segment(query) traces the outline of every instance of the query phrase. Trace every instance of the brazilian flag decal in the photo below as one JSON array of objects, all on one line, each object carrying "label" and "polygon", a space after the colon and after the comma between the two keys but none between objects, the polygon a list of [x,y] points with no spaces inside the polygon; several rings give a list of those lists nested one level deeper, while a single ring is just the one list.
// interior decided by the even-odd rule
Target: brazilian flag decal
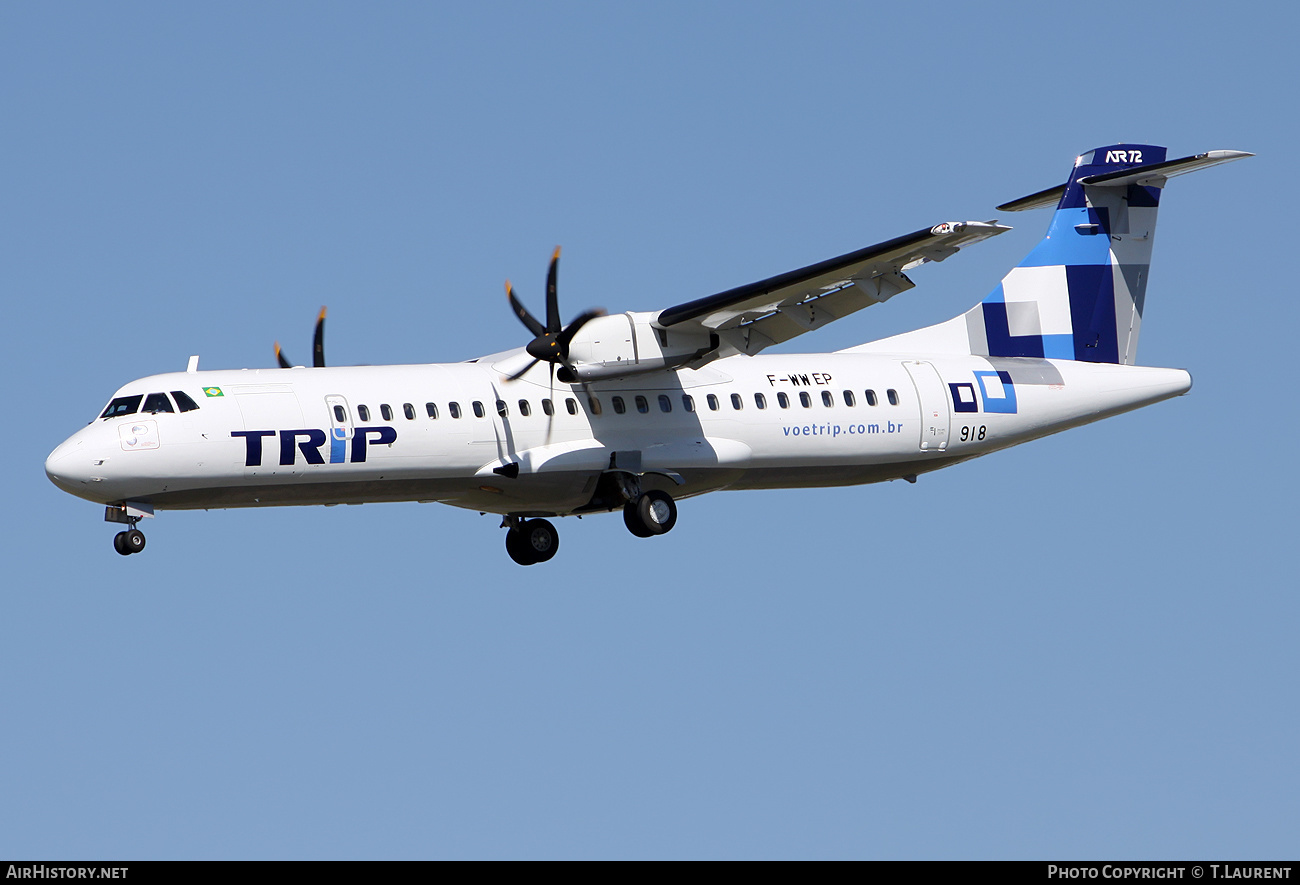
[{"label": "brazilian flag decal", "polygon": [[207,397],[220,397],[224,395],[220,387],[207,387],[203,389]]}]

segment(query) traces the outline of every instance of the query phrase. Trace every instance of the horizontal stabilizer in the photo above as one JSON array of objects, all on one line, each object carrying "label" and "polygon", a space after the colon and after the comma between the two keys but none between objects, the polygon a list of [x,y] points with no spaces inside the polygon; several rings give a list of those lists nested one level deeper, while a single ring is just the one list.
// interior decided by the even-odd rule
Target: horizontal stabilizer
[{"label": "horizontal stabilizer", "polygon": [[[1085,186],[1116,187],[1131,185],[1162,187],[1168,178],[1254,155],[1248,152],[1227,150],[1217,150],[1173,160],[1135,166],[1117,171],[1080,178],[1079,183]],[[1065,192],[1067,185],[1061,184],[998,206],[998,211],[1019,211],[1056,206]]]},{"label": "horizontal stabilizer", "polygon": [[1002,204],[996,207],[998,211],[1021,211],[1040,208],[1053,207],[1057,205],[1065,191],[1066,185],[1062,184],[1035,193],[1007,203]]},{"label": "horizontal stabilizer", "polygon": [[1252,156],[1249,152],[1226,150],[1218,150],[1165,162],[1141,165],[1120,171],[1081,178],[1079,182],[1086,186],[1124,186],[1132,184],[1160,187],[1168,178],[1216,165]]}]

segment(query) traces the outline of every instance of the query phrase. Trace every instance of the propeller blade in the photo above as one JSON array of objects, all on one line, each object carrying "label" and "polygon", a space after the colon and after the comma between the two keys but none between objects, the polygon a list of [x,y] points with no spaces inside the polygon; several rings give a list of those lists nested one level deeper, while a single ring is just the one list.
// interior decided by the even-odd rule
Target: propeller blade
[{"label": "propeller blade", "polygon": [[540,360],[535,358],[522,369],[506,377],[508,381],[512,381],[517,380],[533,368]]},{"label": "propeller blade", "polygon": [[292,368],[292,364],[284,355],[277,341],[275,344],[275,353],[277,361],[280,367],[285,369]]},{"label": "propeller blade", "polygon": [[511,284],[507,280],[506,285],[506,293],[513,312],[534,336],[544,336],[547,331],[527,310],[518,300],[515,296]]},{"label": "propeller blade", "polygon": [[605,310],[597,308],[582,313],[560,332],[556,338],[562,357],[567,361],[569,345],[575,335],[586,323],[595,318],[605,315]]},{"label": "propeller blade", "polygon": [[550,446],[554,423],[555,405],[555,363],[549,364],[549,401],[551,404],[550,412],[547,417],[547,422],[546,431],[544,439],[544,445]]},{"label": "propeller blade", "polygon": [[314,336],[313,363],[314,367],[325,367],[325,363],[323,346],[324,338],[324,325],[326,314],[326,308],[322,306],[316,325]]},{"label": "propeller blade", "polygon": [[560,254],[560,247],[557,246],[553,254],[549,267],[546,288],[546,308],[547,314],[546,331],[552,333],[560,332],[562,327],[558,303],[557,281],[558,267],[558,261]]}]

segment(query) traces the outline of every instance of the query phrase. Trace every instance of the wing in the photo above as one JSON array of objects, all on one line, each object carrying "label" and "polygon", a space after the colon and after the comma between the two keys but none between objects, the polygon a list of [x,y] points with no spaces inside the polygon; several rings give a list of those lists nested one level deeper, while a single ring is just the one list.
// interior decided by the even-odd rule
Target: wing
[{"label": "wing", "polygon": [[773,277],[662,310],[655,321],[658,326],[690,334],[716,333],[722,343],[718,356],[734,353],[756,354],[767,347],[813,330],[915,286],[904,272],[927,261],[942,261],[963,247],[1011,229],[995,222],[947,222]]}]

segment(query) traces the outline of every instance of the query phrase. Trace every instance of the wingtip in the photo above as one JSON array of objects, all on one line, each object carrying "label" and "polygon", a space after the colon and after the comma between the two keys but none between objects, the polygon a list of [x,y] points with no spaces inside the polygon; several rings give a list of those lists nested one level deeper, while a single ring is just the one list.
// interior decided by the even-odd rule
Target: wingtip
[{"label": "wingtip", "polygon": [[322,306],[318,315],[318,322],[325,320],[327,310],[326,306]]}]

